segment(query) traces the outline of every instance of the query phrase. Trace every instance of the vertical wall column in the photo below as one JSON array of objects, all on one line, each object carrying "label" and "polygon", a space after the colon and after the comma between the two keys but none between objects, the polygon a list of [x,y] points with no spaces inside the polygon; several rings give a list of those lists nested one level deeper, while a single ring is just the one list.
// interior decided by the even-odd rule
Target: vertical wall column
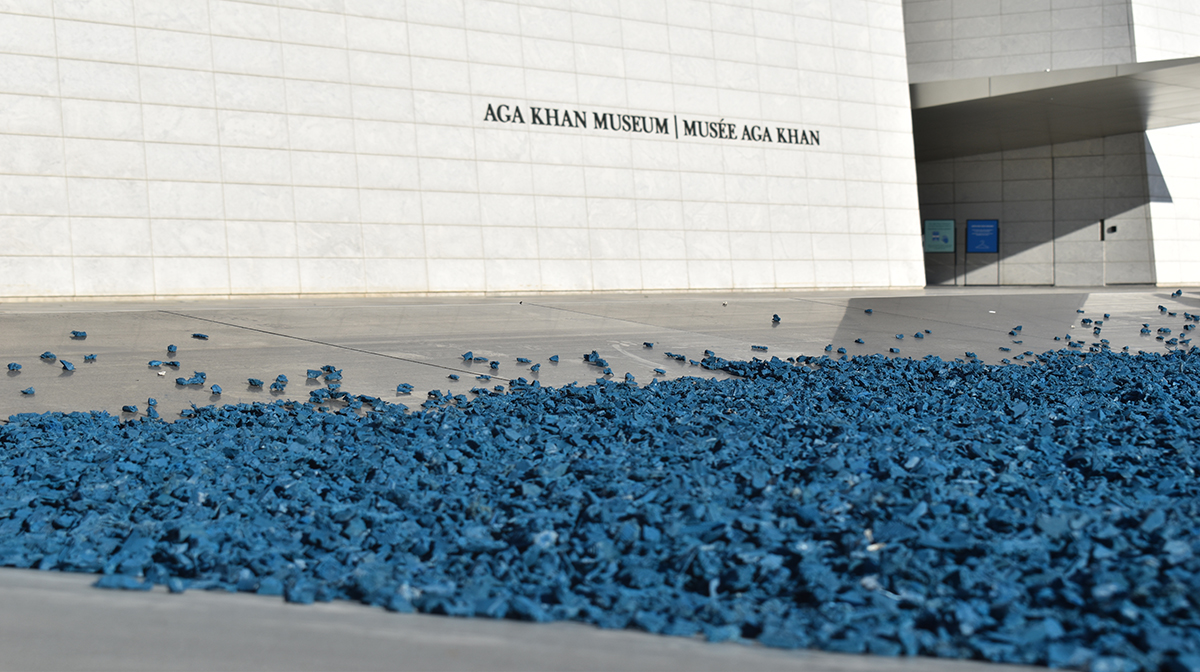
[{"label": "vertical wall column", "polygon": [[1200,187],[1200,124],[1151,131],[1146,134],[1150,191],[1150,208],[1152,224],[1156,282],[1165,286],[1200,285]]}]

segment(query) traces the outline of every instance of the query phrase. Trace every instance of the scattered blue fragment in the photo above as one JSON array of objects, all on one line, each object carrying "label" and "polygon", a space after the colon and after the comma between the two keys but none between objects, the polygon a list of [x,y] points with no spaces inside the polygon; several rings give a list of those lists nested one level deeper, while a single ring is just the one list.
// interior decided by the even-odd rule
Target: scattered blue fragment
[{"label": "scattered blue fragment", "polygon": [[151,407],[155,407],[159,404],[158,403],[156,398],[151,397],[147,399],[147,406],[153,408]]},{"label": "scattered blue fragment", "polygon": [[837,353],[842,354],[846,354],[847,352],[846,348],[842,347],[838,347],[836,350]]},{"label": "scattered blue fragment", "polygon": [[772,318],[772,322],[775,323],[780,323],[781,319],[779,315],[777,314],[773,314]]},{"label": "scattered blue fragment", "polygon": [[462,355],[462,359],[468,362],[473,361],[474,357],[473,351],[468,351]]},{"label": "scattered blue fragment", "polygon": [[262,388],[265,382],[256,378],[248,378],[248,385],[251,387]]},{"label": "scattered blue fragment", "polygon": [[209,336],[207,334],[199,333],[193,333],[192,338],[200,340],[208,340]]},{"label": "scattered blue fragment", "polygon": [[530,368],[529,370],[534,373],[540,372],[540,368],[541,364],[539,363],[534,363]]},{"label": "scattered blue fragment", "polygon": [[644,342],[643,344],[644,348],[653,348],[654,344],[653,342]]},{"label": "scattered blue fragment", "polygon": [[272,382],[269,388],[271,392],[284,392],[286,388],[286,384],[276,381]]},{"label": "scattered blue fragment", "polygon": [[177,361],[171,360],[173,361],[170,361],[164,362],[164,365],[170,367],[178,369],[180,367],[180,363]]},{"label": "scattered blue fragment", "polygon": [[483,381],[491,380],[492,376],[487,374],[481,374],[477,376],[476,377],[477,380],[485,380]]},{"label": "scattered blue fragment", "polygon": [[150,360],[147,365],[152,368],[161,367],[163,364],[163,362],[159,360]]},{"label": "scattered blue fragment", "polygon": [[65,360],[59,360],[63,370],[68,372],[72,372],[76,370],[74,365],[70,362]]},{"label": "scattered blue fragment", "polygon": [[915,338],[922,339],[924,338],[924,334],[920,332],[913,333]]},{"label": "scattered blue fragment", "polygon": [[171,344],[167,346],[167,350],[168,354],[172,355],[176,354],[176,353],[178,349],[176,345],[172,344]]},{"label": "scattered blue fragment", "polygon": [[275,378],[276,382],[285,385],[289,382],[287,376],[284,374],[280,374]]},{"label": "scattered blue fragment", "polygon": [[396,390],[397,394],[410,394],[413,389],[413,385],[409,383],[402,383],[398,384]]},{"label": "scattered blue fragment", "polygon": [[827,352],[832,351],[834,346],[831,344],[829,344],[823,349]]},{"label": "scattered blue fragment", "polygon": [[13,362],[8,364],[7,367],[8,371],[19,371],[22,369],[22,365],[18,363]]},{"label": "scattered blue fragment", "polygon": [[559,362],[559,356],[557,355],[553,355],[548,358],[548,361],[556,363]]},{"label": "scattered blue fragment", "polygon": [[857,338],[853,341],[857,344],[865,344],[865,341],[861,338]]},{"label": "scattered blue fragment", "polygon": [[84,362],[86,363],[91,362],[95,362],[97,358],[97,354],[86,354],[84,357]]},{"label": "scattered blue fragment", "polygon": [[453,373],[446,376],[450,379],[456,381],[460,379],[459,375],[457,374],[453,374]]},{"label": "scattered blue fragment", "polygon": [[633,383],[635,382],[635,378],[631,373],[627,372],[626,372],[624,377],[626,383]]},{"label": "scattered blue fragment", "polygon": [[123,405],[122,408],[122,412],[136,414],[138,411],[137,407],[133,405]]},{"label": "scattered blue fragment", "polygon": [[307,379],[319,379],[323,373],[319,369],[309,369],[306,371]]},{"label": "scattered blue fragment", "polygon": [[213,394],[218,396],[222,394],[222,388],[217,384],[213,384],[210,389]]},{"label": "scattered blue fragment", "polygon": [[521,357],[517,357],[516,360],[518,363],[527,364],[532,362],[529,358]]},{"label": "scattered blue fragment", "polygon": [[894,353],[899,353],[900,351],[899,349],[894,347],[890,347],[889,350],[889,352]]},{"label": "scattered blue fragment", "polygon": [[50,361],[57,359],[56,355],[50,351],[46,351],[38,357],[43,360]]},{"label": "scattered blue fragment", "polygon": [[152,589],[155,584],[153,581],[140,579],[135,576],[122,574],[103,574],[92,585],[97,588],[119,590],[142,591],[148,591]]},{"label": "scattered blue fragment", "polygon": [[192,377],[188,378],[183,378],[181,377],[176,379],[176,384],[186,386],[204,385],[206,378],[206,372],[194,372]]},{"label": "scattered blue fragment", "polygon": [[895,338],[898,340],[903,340],[904,336],[905,335],[901,334],[897,333],[899,334],[895,334]]},{"label": "scattered blue fragment", "polygon": [[499,362],[497,361],[491,361],[489,364],[489,368],[492,370],[498,370],[499,366]]},{"label": "scattered blue fragment", "polygon": [[30,396],[35,394],[35,390],[33,387],[29,387],[20,391],[22,395]]},{"label": "scattered blue fragment", "polygon": [[768,351],[768,346],[760,345],[751,345],[751,349],[753,350],[760,351]]},{"label": "scattered blue fragment", "polygon": [[83,340],[87,338],[87,331],[73,330],[70,333],[72,339],[79,340]]},{"label": "scattered blue fragment", "polygon": [[868,308],[863,311],[867,314],[871,314],[873,313],[873,309]]},{"label": "scattered blue fragment", "polygon": [[660,375],[664,375],[667,373],[665,369],[660,368],[656,368],[652,370],[657,374]]}]

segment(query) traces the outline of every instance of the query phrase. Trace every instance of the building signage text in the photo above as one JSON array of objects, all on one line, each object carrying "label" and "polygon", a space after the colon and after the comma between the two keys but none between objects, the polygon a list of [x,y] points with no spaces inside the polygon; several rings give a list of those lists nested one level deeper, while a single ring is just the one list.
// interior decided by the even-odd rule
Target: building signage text
[{"label": "building signage text", "polygon": [[820,145],[820,130],[779,127],[762,124],[739,124],[721,119],[717,121],[680,119],[678,115],[662,116],[594,112],[556,108],[488,103],[483,122],[563,127],[636,134],[661,135],[677,138],[702,138],[790,145]]}]

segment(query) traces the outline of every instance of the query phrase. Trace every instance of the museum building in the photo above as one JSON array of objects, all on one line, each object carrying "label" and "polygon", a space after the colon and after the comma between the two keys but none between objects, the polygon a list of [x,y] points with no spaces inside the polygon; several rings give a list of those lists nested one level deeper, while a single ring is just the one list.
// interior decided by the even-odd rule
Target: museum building
[{"label": "museum building", "polygon": [[0,298],[217,296],[562,291],[653,291],[974,285],[1200,284],[1200,29],[1200,6],[1187,0],[283,0],[28,0],[0,7]]}]

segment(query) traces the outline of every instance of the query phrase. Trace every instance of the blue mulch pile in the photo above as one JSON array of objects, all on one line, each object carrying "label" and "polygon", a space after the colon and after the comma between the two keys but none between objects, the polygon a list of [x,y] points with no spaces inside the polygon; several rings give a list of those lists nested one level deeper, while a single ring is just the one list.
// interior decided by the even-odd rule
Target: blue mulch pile
[{"label": "blue mulch pile", "polygon": [[295,402],[201,408],[173,424],[146,419],[123,422],[104,413],[17,415],[0,429],[0,565],[103,574],[102,587],[236,590],[283,596],[294,603],[346,598],[401,611],[548,621],[562,618],[658,633],[882,655],[929,655],[1107,670],[1200,670],[1200,350],[1166,355],[1048,352],[1024,366],[869,357],[731,362],[709,355],[703,366],[738,375],[729,381],[685,378],[644,385],[604,381],[555,389],[517,382],[506,393],[467,398],[437,394],[419,411],[364,397],[370,412],[323,412]]}]

